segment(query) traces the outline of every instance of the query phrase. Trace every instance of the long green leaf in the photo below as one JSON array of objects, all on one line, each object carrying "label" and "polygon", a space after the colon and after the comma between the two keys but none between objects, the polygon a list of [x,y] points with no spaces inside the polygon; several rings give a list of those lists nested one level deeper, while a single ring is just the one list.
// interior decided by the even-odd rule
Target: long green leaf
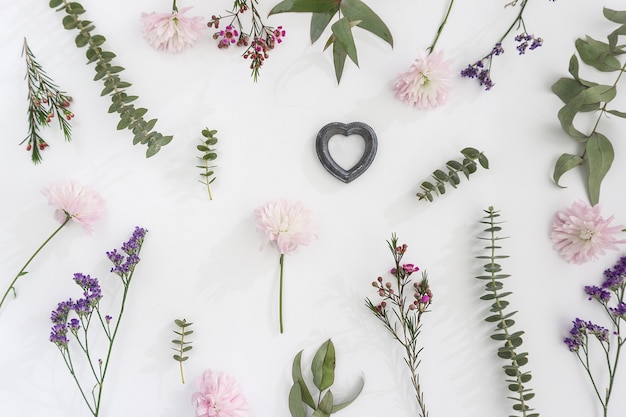
[{"label": "long green leaf", "polygon": [[346,51],[342,44],[338,42],[333,42],[333,59],[335,71],[336,78],[338,83],[340,82],[344,68],[347,55]]},{"label": "long green leaf", "polygon": [[553,175],[553,179],[556,184],[560,187],[565,188],[559,184],[560,179],[563,174],[572,169],[584,163],[584,159],[577,155],[564,153],[559,158],[556,163]]},{"label": "long green leaf", "polygon": [[340,0],[283,0],[270,10],[269,15],[287,12],[312,12],[310,13],[324,12],[339,7]]},{"label": "long green leaf", "polygon": [[338,12],[338,8],[332,9],[322,12],[318,12],[312,13],[311,20],[310,31],[310,35],[311,43],[317,41],[328,25],[333,16]]},{"label": "long green leaf", "polygon": [[621,67],[620,62],[613,56],[612,56],[609,44],[597,41],[587,35],[586,41],[580,38],[575,41],[575,46],[583,62],[603,72],[611,72],[619,70]]},{"label": "long green leaf", "polygon": [[302,350],[295,356],[292,367],[292,378],[294,383],[298,383],[300,387],[302,401],[303,401],[309,406],[313,409],[315,409],[315,404],[313,399],[308,388],[305,383],[302,375],[301,366],[301,360]]},{"label": "long green leaf", "polygon": [[319,404],[318,409],[324,413],[324,414],[329,415],[332,413],[332,409],[334,398],[331,390],[328,390],[322,398]]},{"label": "long green leaf", "polygon": [[331,340],[329,339],[322,344],[314,356],[311,367],[314,385],[321,391],[322,391],[330,387],[334,381],[335,357],[335,350]]},{"label": "long green leaf", "polygon": [[302,397],[299,383],[294,383],[289,393],[288,403],[290,412],[292,417],[306,417],[305,410],[302,401]]},{"label": "long green leaf", "polygon": [[626,11],[618,11],[610,9],[606,8],[603,8],[603,13],[605,17],[609,20],[613,22],[622,24],[626,24]]},{"label": "long green leaf", "polygon": [[600,189],[602,181],[612,164],[614,157],[614,151],[611,142],[603,135],[596,132],[590,137],[586,147],[586,151],[589,169],[589,175],[588,182],[590,202],[593,206],[599,202]]},{"label": "long green leaf", "polygon": [[342,0],[340,8],[344,15],[351,21],[361,21],[358,26],[374,34],[389,44],[393,47],[393,38],[389,29],[379,16],[370,8],[360,0]]},{"label": "long green leaf", "polygon": [[358,60],[356,48],[353,37],[351,29],[350,20],[344,16],[332,25],[331,29],[336,38],[335,44],[339,41],[352,61],[358,66]]}]

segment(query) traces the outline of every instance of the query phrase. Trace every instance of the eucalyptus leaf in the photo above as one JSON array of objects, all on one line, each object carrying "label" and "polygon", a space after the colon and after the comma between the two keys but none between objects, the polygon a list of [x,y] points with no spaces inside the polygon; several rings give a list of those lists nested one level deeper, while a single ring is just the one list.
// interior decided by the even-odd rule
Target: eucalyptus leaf
[{"label": "eucalyptus leaf", "polygon": [[560,179],[563,174],[572,169],[583,164],[584,163],[584,159],[577,155],[569,154],[564,152],[559,158],[556,163],[553,175],[553,179],[556,184],[557,185],[562,188],[566,188],[559,184]]},{"label": "eucalyptus leaf", "polygon": [[340,82],[343,72],[347,55],[347,53],[343,45],[339,42],[333,42],[333,59],[335,71],[336,79],[338,83]]},{"label": "eucalyptus leaf", "polygon": [[308,388],[305,383],[302,374],[301,366],[301,362],[302,350],[295,357],[292,366],[292,378],[294,383],[298,383],[300,386],[302,400],[309,406],[313,409],[315,409],[315,404],[313,399]]},{"label": "eucalyptus leaf", "polygon": [[626,118],[626,112],[623,112],[615,110],[607,110],[607,113],[617,116],[621,118]]},{"label": "eucalyptus leaf", "polygon": [[576,48],[583,62],[603,72],[610,72],[619,70],[621,66],[618,60],[613,56],[612,56],[609,44],[597,41],[588,36],[585,40],[578,38],[575,43]]},{"label": "eucalyptus leaf", "polygon": [[287,12],[310,12],[314,13],[319,12],[324,12],[339,7],[340,0],[283,0],[270,10],[269,15]]},{"label": "eucalyptus leaf", "polygon": [[603,10],[603,15],[609,20],[613,22],[622,24],[626,24],[626,11],[618,11],[614,10],[604,7]]},{"label": "eucalyptus leaf", "polygon": [[379,16],[370,8],[360,0],[342,0],[340,4],[341,11],[350,21],[360,21],[358,26],[374,34],[386,42],[393,47],[393,38],[389,29]]},{"label": "eucalyptus leaf", "polygon": [[614,151],[611,142],[603,135],[596,132],[589,139],[586,146],[586,152],[589,171],[588,188],[591,205],[596,205],[599,201],[600,188],[602,181],[609,170],[614,159]]},{"label": "eucalyptus leaf", "polygon": [[335,357],[335,350],[332,341],[329,339],[322,344],[314,356],[311,366],[311,369],[313,377],[313,381],[318,390],[322,391],[330,387],[334,381]]},{"label": "eucalyptus leaf", "polygon": [[317,41],[326,28],[330,22],[333,16],[338,12],[338,8],[322,12],[316,12],[312,13],[311,19],[310,30],[310,35],[311,43]]},{"label": "eucalyptus leaf", "polygon": [[294,383],[290,390],[288,399],[289,409],[292,417],[306,417],[305,410],[302,401],[302,397],[299,383]]},{"label": "eucalyptus leaf", "polygon": [[347,17],[344,16],[331,26],[332,33],[336,36],[335,45],[339,42],[344,49],[348,57],[358,66],[358,60],[356,48],[352,34],[350,22]]},{"label": "eucalyptus leaf", "polygon": [[329,415],[332,413],[333,401],[334,400],[333,395],[331,390],[328,390],[324,395],[318,405],[318,409],[322,411],[324,414]]}]

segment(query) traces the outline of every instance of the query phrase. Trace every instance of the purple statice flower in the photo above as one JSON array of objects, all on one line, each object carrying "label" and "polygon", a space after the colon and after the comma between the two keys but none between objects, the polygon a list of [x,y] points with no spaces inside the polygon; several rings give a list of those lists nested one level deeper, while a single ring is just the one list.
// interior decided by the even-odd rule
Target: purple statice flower
[{"label": "purple statice flower", "polygon": [[519,44],[515,47],[518,51],[519,55],[524,55],[527,49],[533,50],[543,45],[543,39],[539,37],[535,37],[534,35],[530,35],[526,33],[521,33],[515,37],[515,41]]},{"label": "purple statice flower", "polygon": [[76,301],[72,308],[79,316],[85,316],[91,313],[93,309],[91,304],[89,300],[85,298],[81,298],[77,300]]},{"label": "purple statice flower", "polygon": [[610,313],[615,317],[618,318],[626,319],[626,303],[622,302],[621,302],[614,308],[609,308]]},{"label": "purple statice flower", "polygon": [[74,281],[84,290],[83,295],[88,303],[91,307],[95,307],[98,303],[102,297],[101,288],[97,278],[91,278],[90,275],[85,275],[81,273],[74,273]]},{"label": "purple statice flower", "polygon": [[577,352],[580,347],[586,342],[588,335],[593,335],[601,342],[608,342],[609,330],[601,326],[595,324],[590,321],[584,322],[586,321],[576,318],[573,322],[573,326],[570,332],[570,337],[565,338],[564,342],[572,352]]},{"label": "purple statice flower", "polygon": [[584,289],[585,293],[589,296],[589,300],[595,299],[599,301],[604,304],[605,304],[609,301],[611,297],[611,293],[602,288],[595,286],[585,286]]},{"label": "purple statice flower", "polygon": [[609,330],[599,325],[593,324],[593,323],[589,321],[586,325],[588,334],[593,335],[600,341],[603,342],[607,342],[608,340]]},{"label": "purple statice flower", "polygon": [[[480,86],[484,86],[487,91],[491,89],[495,85],[490,77],[490,69],[485,67],[482,59],[474,64],[470,65],[465,69],[461,71],[461,76],[467,78],[476,78],[478,81]],[[489,60],[491,60],[491,55],[489,55]]]},{"label": "purple statice flower", "polygon": [[62,323],[54,324],[54,325],[50,334],[50,341],[54,343],[59,347],[67,347],[69,340],[67,337],[68,328],[66,324]]},{"label": "purple statice flower", "polygon": [[68,324],[69,330],[73,332],[75,332],[79,330],[80,328],[80,322],[78,319],[74,318],[72,318]]},{"label": "purple statice flower", "polygon": [[138,253],[140,249],[144,239],[147,230],[139,227],[136,227],[131,237],[127,242],[123,243],[121,249],[129,255],[132,255]]},{"label": "purple statice flower", "polygon": [[602,285],[602,287],[609,290],[614,291],[624,284],[624,279],[626,276],[626,257],[622,257],[612,269],[608,269],[604,271],[605,280]]},{"label": "purple statice flower", "polygon": [[136,227],[130,239],[122,244],[121,250],[127,254],[127,257],[117,251],[117,249],[106,253],[107,256],[115,266],[110,270],[121,277],[129,275],[140,260],[138,253],[141,248],[147,230],[139,227]]},{"label": "purple statice flower", "polygon": [[499,43],[496,43],[491,52],[489,56],[498,56],[503,54],[504,53],[504,49],[502,46],[501,42],[497,42]]},{"label": "purple statice flower", "polygon": [[108,323],[110,323],[111,319],[112,321],[112,316],[108,315],[105,316],[105,321]]},{"label": "purple statice flower", "polygon": [[52,323],[57,324],[65,324],[67,320],[69,313],[73,306],[73,302],[70,298],[69,300],[62,302],[58,303],[58,305],[56,309],[52,311],[51,315],[51,319]]}]

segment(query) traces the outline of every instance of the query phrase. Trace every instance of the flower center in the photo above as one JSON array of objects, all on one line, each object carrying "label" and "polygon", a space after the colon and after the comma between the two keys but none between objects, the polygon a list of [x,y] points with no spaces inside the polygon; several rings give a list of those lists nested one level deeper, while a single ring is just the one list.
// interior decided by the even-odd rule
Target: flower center
[{"label": "flower center", "polygon": [[594,235],[594,231],[589,229],[583,229],[579,234],[579,238],[582,240],[588,241],[592,240],[592,239]]}]

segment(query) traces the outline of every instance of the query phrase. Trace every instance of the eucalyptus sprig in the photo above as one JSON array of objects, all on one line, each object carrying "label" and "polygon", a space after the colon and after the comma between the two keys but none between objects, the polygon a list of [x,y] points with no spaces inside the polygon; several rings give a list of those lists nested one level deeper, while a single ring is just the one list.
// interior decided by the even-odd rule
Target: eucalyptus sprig
[{"label": "eucalyptus sprig", "polygon": [[310,28],[310,35],[311,43],[316,42],[328,26],[335,15],[339,13],[339,17],[331,26],[331,33],[325,45],[324,50],[333,45],[333,57],[336,79],[339,84],[343,71],[346,57],[350,57],[355,65],[359,65],[356,47],[352,31],[353,27],[359,27],[372,33],[386,42],[393,47],[393,38],[389,29],[379,16],[368,6],[360,0],[283,0],[271,9],[269,15],[287,12],[299,12],[312,13]]},{"label": "eucalyptus sprig", "polygon": [[182,384],[186,383],[185,382],[183,368],[183,362],[188,360],[189,356],[185,356],[185,352],[192,350],[191,342],[186,340],[185,337],[190,335],[195,331],[191,330],[187,330],[187,327],[191,326],[193,323],[185,321],[187,319],[175,319],[174,322],[179,329],[172,331],[180,337],[171,341],[175,346],[173,350],[177,352],[177,353],[173,355],[173,359],[179,362],[179,366]]},{"label": "eucalyptus sprig", "polygon": [[327,341],[322,344],[315,354],[311,364],[311,368],[314,386],[319,390],[317,404],[314,400],[310,390],[307,385],[302,374],[301,362],[302,350],[295,357],[292,366],[292,374],[293,384],[290,390],[288,399],[290,412],[292,417],[307,417],[307,406],[313,410],[311,417],[329,417],[331,414],[341,410],[351,404],[358,396],[361,392],[364,386],[364,380],[362,377],[354,395],[347,400],[341,403],[335,404],[333,394],[330,388],[334,384],[336,358],[334,345],[329,338]]},{"label": "eucalyptus sprig", "polygon": [[196,166],[204,171],[200,174],[203,178],[200,182],[206,185],[210,200],[213,199],[210,186],[216,179],[214,171],[212,169],[216,167],[209,162],[216,160],[217,156],[215,149],[211,147],[217,144],[219,138],[215,137],[217,130],[210,130],[206,128],[202,130],[202,135],[207,139],[199,139],[202,143],[201,145],[197,145],[197,149],[201,152],[201,156],[199,158],[204,165],[198,165]]},{"label": "eucalyptus sprig", "polygon": [[[579,38],[575,41],[575,47],[582,62],[601,72],[616,74],[613,84],[600,84],[579,78],[579,61],[575,53],[570,59],[569,70],[572,78],[566,77],[560,78],[552,87],[552,91],[566,104],[557,112],[562,129],[573,139],[580,144],[581,154],[563,153],[556,162],[553,175],[554,182],[558,185],[561,177],[564,173],[576,167],[586,165],[587,185],[590,204],[595,206],[599,201],[601,183],[608,172],[614,160],[614,149],[609,139],[599,131],[600,120],[608,119],[610,115],[626,119],[626,112],[610,108],[609,104],[614,100],[617,94],[617,86],[626,68],[626,59],[622,63],[618,58],[626,52],[626,44],[617,45],[619,35],[626,35],[626,11],[616,11],[604,7],[603,14],[607,20],[621,25],[607,36],[607,42],[598,41],[587,35],[585,39]],[[589,134],[574,127],[574,120],[578,113],[597,112],[597,117]]]},{"label": "eucalyptus sprig", "polygon": [[38,130],[42,127],[47,127],[55,114],[66,141],[71,141],[71,128],[69,121],[74,117],[74,113],[68,109],[73,98],[61,90],[46,73],[43,68],[37,61],[28,44],[26,38],[24,38],[22,54],[25,58],[27,71],[26,76],[28,91],[28,108],[27,112],[29,125],[28,134],[20,144],[27,142],[26,150],[31,152],[31,159],[34,164],[42,162],[41,152],[49,145],[40,135]]},{"label": "eucalyptus sprig", "polygon": [[95,27],[92,21],[79,19],[87,11],[77,2],[70,2],[66,0],[50,0],[49,6],[65,13],[62,22],[65,29],[69,30],[76,29],[79,33],[75,39],[75,43],[78,48],[87,47],[86,56],[88,64],[95,63],[96,74],[93,80],[103,80],[104,86],[100,96],[110,95],[112,103],[107,112],[111,113],[115,112],[119,114],[120,120],[117,126],[117,130],[128,129],[134,134],[133,145],[140,143],[147,146],[146,157],[150,157],[156,154],[161,148],[172,140],[173,136],[164,136],[153,129],[158,119],[146,121],[143,116],[148,112],[147,108],[135,108],[133,103],[139,96],[128,95],[125,90],[132,85],[121,79],[119,74],[125,69],[121,66],[113,65],[113,60],[116,56],[113,52],[107,51],[102,48],[106,40],[104,36],[92,33]]},{"label": "eucalyptus sprig", "polygon": [[442,170],[438,169],[433,172],[432,176],[436,184],[424,180],[420,186],[423,192],[416,193],[420,200],[426,200],[430,202],[434,200],[433,194],[438,195],[443,195],[446,191],[446,183],[450,184],[455,189],[460,182],[460,178],[459,173],[462,173],[469,181],[469,175],[477,171],[477,165],[475,161],[478,160],[479,164],[485,169],[489,169],[489,162],[486,156],[474,148],[468,147],[460,150],[464,157],[461,163],[455,160],[451,160],[446,163],[447,173]]},{"label": "eucalyptus sprig", "polygon": [[478,239],[487,241],[488,245],[484,248],[489,254],[476,257],[487,262],[483,267],[485,274],[475,278],[486,281],[485,288],[485,295],[479,297],[483,300],[492,302],[489,314],[485,321],[497,325],[491,338],[504,344],[498,349],[497,356],[509,362],[503,366],[509,391],[513,393],[509,398],[514,401],[512,408],[519,416],[528,417],[539,417],[538,413],[534,413],[527,402],[536,395],[526,385],[532,378],[530,372],[522,372],[522,367],[528,363],[528,353],[519,351],[523,342],[522,337],[524,331],[512,331],[515,321],[511,318],[517,313],[508,309],[509,303],[506,299],[512,292],[503,292],[503,280],[511,276],[503,273],[499,261],[509,256],[500,254],[500,241],[508,237],[499,237],[502,222],[497,221],[501,214],[492,207],[484,211],[487,215],[479,222],[488,226],[485,230],[487,237],[479,235]]}]

